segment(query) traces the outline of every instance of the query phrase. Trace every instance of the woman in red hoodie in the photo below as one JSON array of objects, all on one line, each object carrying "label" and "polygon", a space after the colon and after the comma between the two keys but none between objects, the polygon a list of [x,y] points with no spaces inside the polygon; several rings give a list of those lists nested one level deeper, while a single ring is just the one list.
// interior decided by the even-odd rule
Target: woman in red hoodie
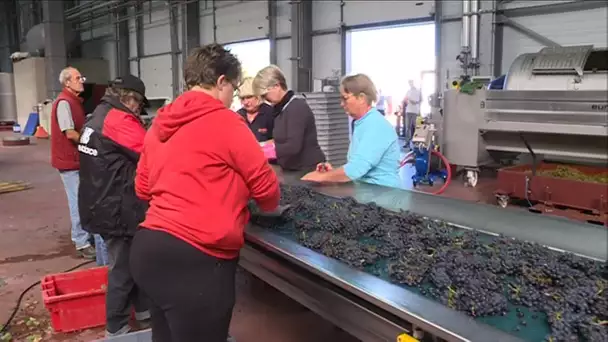
[{"label": "woman in red hoodie", "polygon": [[153,340],[181,342],[197,341],[214,342],[225,342],[235,300],[235,275],[239,251],[244,242],[244,229],[249,217],[247,205],[249,199],[254,198],[261,210],[269,212],[278,208],[280,194],[277,177],[267,162],[253,134],[240,116],[228,109],[241,76],[241,64],[235,56],[218,44],[212,44],[194,49],[188,56],[184,69],[184,79],[188,90],[170,104],[160,109],[146,137],[138,166],[135,185],[137,195],[150,203],[145,220],[136,234],[131,251],[130,260],[133,277],[141,290],[149,297]]}]

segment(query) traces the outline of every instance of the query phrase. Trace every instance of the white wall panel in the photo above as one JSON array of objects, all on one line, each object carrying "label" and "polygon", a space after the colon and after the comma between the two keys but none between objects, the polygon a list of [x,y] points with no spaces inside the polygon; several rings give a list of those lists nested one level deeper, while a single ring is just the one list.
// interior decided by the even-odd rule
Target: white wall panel
[{"label": "white wall panel", "polygon": [[441,29],[441,59],[440,63],[441,69],[439,89],[445,89],[447,81],[458,77],[461,73],[461,69],[459,63],[456,59],[457,55],[460,53],[461,45],[461,22],[458,21],[443,23]]},{"label": "white wall panel", "polygon": [[[276,24],[277,36],[281,36],[290,35],[291,31],[291,5],[289,0],[278,0],[277,3],[277,13]],[[315,3],[313,1],[313,9]]]},{"label": "white wall panel", "polygon": [[[590,44],[596,47],[606,47],[608,43],[608,8],[604,8],[563,13],[548,14],[513,18],[514,21],[564,46],[573,45],[585,45]],[[506,72],[516,57],[522,53],[537,52],[543,47],[543,45],[520,32],[508,26],[504,28],[503,47],[502,71]]]},{"label": "white wall panel", "polygon": [[142,71],[141,78],[146,85],[146,95],[151,98],[158,97],[165,97],[172,98],[172,80],[171,57],[170,55],[164,55],[162,56],[150,57],[141,59],[140,63]]},{"label": "white wall panel", "polygon": [[129,57],[136,57],[137,55],[137,40],[135,19],[131,19],[128,21],[129,33]]},{"label": "white wall panel", "polygon": [[268,34],[268,6],[267,1],[250,1],[230,3],[229,1],[216,2],[216,35],[218,43],[229,43],[257,39],[266,38]]},{"label": "white wall panel", "polygon": [[292,61],[290,60],[291,56],[291,39],[282,39],[277,41],[277,65],[283,72],[286,78],[289,87],[291,87],[292,81],[292,71],[291,73],[292,65]]},{"label": "white wall panel", "polygon": [[137,76],[138,74],[138,65],[137,61],[131,61],[130,64],[130,73],[133,75]]},{"label": "white wall panel", "polygon": [[115,42],[110,36],[105,38],[99,38],[83,42],[82,47],[82,57],[94,59],[95,58],[100,58],[108,61],[109,65],[109,75],[111,80],[117,77],[116,72],[116,60],[117,62],[116,53]]},{"label": "white wall panel", "polygon": [[[214,42],[214,34],[213,17],[212,10],[206,9],[201,12],[201,15],[199,21],[200,37],[200,41],[201,45],[209,44]],[[204,4],[201,2],[201,6]]]},{"label": "white wall panel", "polygon": [[312,4],[313,21],[312,25],[313,31],[330,29],[334,29],[340,27],[340,1],[314,1]]},{"label": "white wall panel", "polygon": [[345,1],[344,10],[344,21],[347,26],[363,25],[391,21],[395,21],[428,17],[434,12],[434,0],[408,1],[365,1],[351,0]]},{"label": "white wall panel", "polygon": [[171,48],[170,41],[169,12],[167,9],[153,11],[150,15],[143,15],[143,52],[145,55],[169,52]]},{"label": "white wall panel", "polygon": [[313,49],[312,74],[313,79],[324,79],[333,76],[335,71],[340,71],[341,67],[341,35],[337,34],[327,34],[329,35],[314,36],[312,42]]}]

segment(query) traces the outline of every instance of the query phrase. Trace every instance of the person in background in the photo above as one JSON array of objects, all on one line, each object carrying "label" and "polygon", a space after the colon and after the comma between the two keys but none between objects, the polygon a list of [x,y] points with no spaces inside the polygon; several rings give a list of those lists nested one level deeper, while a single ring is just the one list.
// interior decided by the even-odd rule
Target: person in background
[{"label": "person in background", "polygon": [[278,209],[280,194],[278,178],[267,161],[254,136],[243,120],[229,109],[241,77],[241,64],[237,57],[217,43],[192,49],[186,61],[183,74],[187,90],[170,104],[160,109],[146,136],[135,181],[137,195],[151,204],[145,218],[136,234],[131,251],[131,268],[136,282],[149,298],[153,341],[206,342],[226,342],[235,299],[235,278],[240,250],[244,242],[244,230],[249,219],[248,202],[252,197],[263,212],[272,212]]},{"label": "person in background", "polygon": [[372,105],[376,100],[376,89],[370,78],[362,73],[346,77],[342,80],[340,89],[342,106],[348,114],[354,119],[355,125],[347,157],[347,162],[343,167],[335,168],[328,163],[321,163],[317,166],[317,170],[305,175],[301,180],[317,182],[345,182],[358,181],[390,187],[398,188],[402,187],[399,176],[400,156],[398,138],[390,123]]},{"label": "person in background", "polygon": [[410,88],[406,94],[405,105],[406,103],[404,114],[405,112],[405,129],[406,131],[405,136],[406,142],[404,147],[409,147],[411,140],[413,137],[416,127],[416,122],[419,115],[420,115],[421,95],[420,91],[416,88],[413,80],[409,80],[409,84]]},{"label": "person in background", "polygon": [[96,257],[95,250],[90,241],[91,237],[82,227],[79,213],[78,202],[79,172],[80,166],[77,145],[80,137],[79,133],[85,121],[85,114],[81,99],[78,95],[84,90],[83,84],[86,78],[74,67],[67,67],[60,72],[59,81],[63,87],[62,91],[52,105],[51,114],[51,165],[59,171],[67,197],[71,222],[71,239],[81,257],[92,259]]},{"label": "person in background", "polygon": [[386,97],[382,94],[382,90],[380,89],[379,88],[378,93],[376,105],[376,108],[381,115],[385,116]]},{"label": "person in background", "polygon": [[130,271],[129,256],[133,237],[139,224],[144,220],[147,204],[135,195],[135,174],[146,131],[139,117],[146,102],[144,82],[132,75],[125,75],[114,80],[106,90],[106,94],[92,114],[86,119],[78,148],[81,160],[79,198],[80,215],[87,230],[92,233],[101,235],[107,248],[109,265],[108,284],[106,296],[106,335],[110,337],[125,334],[130,331],[129,320],[133,306],[135,310],[135,317],[140,326],[148,327],[150,316],[146,300],[135,284]]},{"label": "person in background", "polygon": [[395,127],[396,133],[399,137],[404,138],[405,136],[405,109],[407,105],[406,101],[404,96],[403,100],[400,105],[398,105],[397,109],[394,113],[394,114],[397,118],[396,119],[396,125]]},{"label": "person in background", "polygon": [[259,71],[255,77],[253,83],[254,92],[268,102],[274,106],[275,114],[274,129],[273,133],[278,164],[285,170],[291,171],[308,172],[315,170],[317,164],[326,161],[325,156],[318,143],[316,126],[314,116],[305,99],[296,96],[292,90],[288,90],[285,77],[281,70],[275,65],[270,65]]},{"label": "person in background", "polygon": [[272,107],[265,103],[257,96],[256,97],[252,86],[253,82],[253,78],[245,78],[239,88],[238,95],[242,105],[242,108],[237,111],[244,119],[255,136],[258,142],[263,142],[272,140],[273,136],[274,118],[274,111]]}]

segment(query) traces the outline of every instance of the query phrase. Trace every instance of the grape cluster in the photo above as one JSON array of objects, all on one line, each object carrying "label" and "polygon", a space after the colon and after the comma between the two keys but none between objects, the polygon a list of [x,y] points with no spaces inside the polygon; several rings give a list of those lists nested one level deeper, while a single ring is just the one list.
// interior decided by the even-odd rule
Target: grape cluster
[{"label": "grape cluster", "polygon": [[[282,185],[282,204],[291,204],[291,209],[279,220],[253,216],[252,223],[271,229],[290,225],[295,228],[297,240],[306,247],[343,262],[352,267],[378,275],[386,274],[390,281],[417,289],[421,294],[439,301],[445,305],[474,317],[508,315],[509,303],[530,308],[532,312],[545,313],[552,332],[547,341],[573,341],[608,342],[608,268],[606,264],[567,253],[553,251],[540,245],[505,237],[492,237],[473,231],[464,231],[440,221],[430,219],[408,212],[394,213],[373,204],[361,204],[351,198],[337,199],[318,194],[305,187]],[[539,315],[534,313],[528,318],[520,309],[515,310],[519,322],[516,331],[528,325],[528,320],[538,319]],[[380,260],[387,260],[382,271],[372,267]]]}]

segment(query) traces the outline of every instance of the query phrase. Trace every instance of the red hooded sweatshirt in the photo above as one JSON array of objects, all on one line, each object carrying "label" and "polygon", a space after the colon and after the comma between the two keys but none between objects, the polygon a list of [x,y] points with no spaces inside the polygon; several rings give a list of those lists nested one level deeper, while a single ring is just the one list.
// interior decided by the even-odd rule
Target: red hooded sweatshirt
[{"label": "red hooded sweatshirt", "polygon": [[138,166],[135,182],[136,193],[141,199],[149,201],[150,206],[141,227],[166,232],[189,243],[207,254],[224,259],[236,258],[244,242],[244,229],[249,219],[247,204],[252,197],[263,211],[273,211],[278,205],[280,196],[279,183],[275,173],[268,163],[256,139],[241,117],[224,106],[219,100],[199,91],[188,91],[180,96],[172,103],[160,109],[146,137]]}]

